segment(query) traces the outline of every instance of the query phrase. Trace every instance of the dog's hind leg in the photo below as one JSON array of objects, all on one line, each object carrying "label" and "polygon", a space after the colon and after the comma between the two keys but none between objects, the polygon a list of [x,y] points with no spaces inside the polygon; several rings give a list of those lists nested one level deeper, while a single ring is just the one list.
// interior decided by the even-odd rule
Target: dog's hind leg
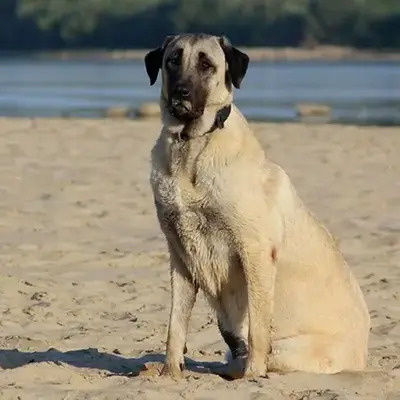
[{"label": "dog's hind leg", "polygon": [[221,293],[219,305],[217,307],[218,327],[225,342],[229,347],[232,359],[245,359],[248,354],[247,338],[248,334],[247,317],[247,294],[245,290],[234,291],[227,289]]},{"label": "dog's hind leg", "polygon": [[325,373],[330,374],[339,372],[345,370],[361,370],[365,367],[367,355],[365,343],[357,343],[349,337],[341,337],[318,334],[305,334],[287,338],[277,339],[273,341],[272,352],[269,358],[268,369],[272,371],[286,372],[293,371],[300,371],[316,373]]},{"label": "dog's hind leg", "polygon": [[234,332],[230,325],[225,322],[227,321],[220,316],[218,318],[218,327],[221,334],[225,342],[228,346],[230,351],[230,358],[235,359],[245,357],[247,357],[248,351],[246,342],[244,337]]}]

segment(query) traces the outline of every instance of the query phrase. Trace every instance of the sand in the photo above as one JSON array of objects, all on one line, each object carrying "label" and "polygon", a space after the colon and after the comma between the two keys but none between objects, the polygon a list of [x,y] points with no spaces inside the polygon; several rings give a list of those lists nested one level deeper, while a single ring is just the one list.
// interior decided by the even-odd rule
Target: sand
[{"label": "sand", "polygon": [[[287,170],[303,199],[339,239],[342,250],[360,282],[370,310],[372,321],[368,367],[364,373],[341,373],[334,375],[316,375],[303,373],[271,374],[268,379],[228,381],[213,373],[223,360],[226,347],[219,336],[213,315],[200,296],[191,319],[185,379],[178,382],[152,375],[163,359],[169,310],[169,278],[166,246],[157,222],[148,181],[150,150],[159,130],[159,122],[96,120],[60,120],[0,119],[0,316],[0,399],[40,400],[45,399],[171,399],[288,400],[400,399],[400,129],[325,125],[275,124],[255,124],[255,129],[269,156]],[[138,375],[147,364],[148,374]]]}]

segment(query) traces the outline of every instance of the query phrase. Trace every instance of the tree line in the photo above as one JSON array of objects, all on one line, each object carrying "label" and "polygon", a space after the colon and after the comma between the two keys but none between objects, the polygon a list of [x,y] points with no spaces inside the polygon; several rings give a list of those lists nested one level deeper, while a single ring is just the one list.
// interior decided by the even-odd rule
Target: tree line
[{"label": "tree line", "polygon": [[204,32],[227,35],[235,44],[245,46],[313,46],[319,44],[341,45],[362,48],[392,49],[400,48],[400,0],[0,0],[0,50],[26,50],[100,48],[146,48],[156,46],[161,42],[165,35],[180,32]]}]

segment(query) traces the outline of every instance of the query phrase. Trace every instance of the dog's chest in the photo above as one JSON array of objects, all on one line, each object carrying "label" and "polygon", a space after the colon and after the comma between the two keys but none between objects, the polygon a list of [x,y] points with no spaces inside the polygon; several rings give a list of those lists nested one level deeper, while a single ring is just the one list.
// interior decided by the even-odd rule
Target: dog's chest
[{"label": "dog's chest", "polygon": [[217,206],[214,202],[212,193],[200,185],[193,183],[193,164],[188,170],[186,164],[179,166],[175,163],[174,168],[166,169],[154,169],[152,176],[152,184],[159,221],[162,229],[170,243],[183,261],[197,284],[208,294],[212,296],[217,296],[228,277],[230,266],[234,257],[229,233]]}]

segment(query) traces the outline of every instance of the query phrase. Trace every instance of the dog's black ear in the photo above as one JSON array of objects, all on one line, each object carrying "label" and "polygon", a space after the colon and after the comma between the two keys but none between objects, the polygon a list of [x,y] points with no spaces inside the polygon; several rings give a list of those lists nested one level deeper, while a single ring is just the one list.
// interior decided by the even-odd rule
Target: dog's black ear
[{"label": "dog's black ear", "polygon": [[240,88],[241,83],[247,71],[248,66],[249,62],[249,56],[232,46],[229,41],[226,37],[220,37],[220,44],[224,52],[226,60],[228,64],[228,71],[231,78],[233,84],[236,88]]},{"label": "dog's black ear", "polygon": [[145,65],[147,73],[150,79],[150,85],[153,85],[156,81],[158,76],[158,72],[161,67],[165,49],[170,42],[173,38],[173,36],[167,36],[162,46],[155,49],[146,54],[145,59]]},{"label": "dog's black ear", "polygon": [[162,65],[163,53],[164,53],[163,49],[160,47],[154,50],[153,50],[146,54],[145,59],[145,65],[147,73],[150,79],[150,85],[153,85],[156,81],[158,76],[158,72]]}]

